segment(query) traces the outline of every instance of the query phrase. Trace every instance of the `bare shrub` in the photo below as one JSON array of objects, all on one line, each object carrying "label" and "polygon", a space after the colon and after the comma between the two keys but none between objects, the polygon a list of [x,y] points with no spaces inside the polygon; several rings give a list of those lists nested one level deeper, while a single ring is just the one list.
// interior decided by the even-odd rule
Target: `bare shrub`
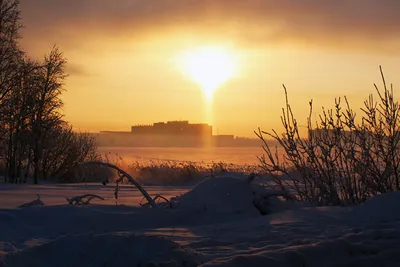
[{"label": "bare shrub", "polygon": [[50,130],[46,134],[46,138],[43,144],[44,149],[43,150],[40,170],[44,180],[50,178],[65,181],[70,181],[74,180],[76,168],[82,163],[86,161],[98,160],[96,141],[94,137],[86,133],[78,133],[73,131],[71,126],[65,125]]},{"label": "bare shrub", "polygon": [[[124,170],[133,177],[141,184],[146,185],[193,185],[211,176],[223,174],[229,172],[239,174],[248,174],[254,171],[259,166],[246,165],[242,166],[221,162],[208,164],[186,161],[161,161],[152,160],[143,162],[137,161],[131,162],[127,162],[117,154],[107,153],[103,155],[100,155],[99,160],[108,163],[115,165]],[[115,181],[118,177],[117,173],[97,166],[97,169],[87,170],[89,169],[80,170],[81,174],[74,180],[77,182],[83,182],[82,177],[85,177],[85,181],[104,181],[111,182]]]},{"label": "bare shrub", "polygon": [[158,184],[181,185],[187,183],[196,183],[204,179],[204,178],[209,172],[207,168],[199,164],[188,162],[159,161],[151,161],[146,163],[142,163],[137,161],[130,165],[130,170],[134,172],[138,178],[138,181],[144,184]]},{"label": "bare shrub", "polygon": [[[329,110],[323,109],[314,127],[311,119],[313,111],[312,101],[310,101],[310,111],[307,121],[308,138],[302,138],[299,133],[299,126],[290,106],[285,85],[286,107],[282,109],[281,120],[285,130],[283,134],[279,134],[274,130],[267,132],[260,129],[255,133],[263,142],[264,155],[259,158],[261,168],[272,177],[275,184],[282,190],[289,192],[294,192],[299,200],[309,201],[324,205],[345,205],[361,203],[376,194],[380,194],[399,189],[399,169],[400,163],[399,144],[400,140],[399,123],[399,104],[393,99],[393,87],[388,88],[381,68],[380,68],[383,84],[383,90],[375,86],[378,98],[377,102],[371,94],[365,102],[362,110],[362,117],[358,119],[352,109],[346,97],[344,97],[344,105],[340,98],[335,100],[335,108]],[[270,137],[277,141],[284,151],[284,157],[278,155],[278,147],[273,148],[265,137]]]}]

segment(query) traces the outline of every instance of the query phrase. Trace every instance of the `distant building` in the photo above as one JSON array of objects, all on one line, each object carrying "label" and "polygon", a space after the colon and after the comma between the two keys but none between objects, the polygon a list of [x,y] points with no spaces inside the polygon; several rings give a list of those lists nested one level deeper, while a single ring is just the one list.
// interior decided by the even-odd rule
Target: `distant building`
[{"label": "distant building", "polygon": [[335,131],[331,129],[314,129],[309,131],[309,135],[308,137],[309,139],[314,138],[335,137]]},{"label": "distant building", "polygon": [[96,135],[99,146],[115,146],[148,147],[196,147],[219,146],[260,146],[261,144],[260,139],[244,138],[237,138],[233,135],[212,135],[212,126],[204,123],[189,123],[189,121],[168,121],[166,122],[159,122],[148,125],[139,125],[131,126],[131,131],[100,131],[100,134]]},{"label": "distant building", "polygon": [[[331,138],[331,139],[338,135],[337,129],[314,129],[310,131],[309,132],[308,138],[317,138],[322,139]],[[355,132],[343,130],[341,130],[340,135],[347,136],[345,137],[349,137],[353,134],[355,134]]]},{"label": "distant building", "polygon": [[212,136],[212,126],[205,124],[190,124],[189,121],[168,121],[167,123],[161,122],[155,123],[152,125],[139,125],[131,127],[131,133],[135,135],[161,135],[166,136],[170,135],[177,136],[177,135],[184,136]]},{"label": "distant building", "polygon": [[212,138],[212,145],[215,146],[228,146],[233,143],[234,139],[234,135],[214,135]]}]

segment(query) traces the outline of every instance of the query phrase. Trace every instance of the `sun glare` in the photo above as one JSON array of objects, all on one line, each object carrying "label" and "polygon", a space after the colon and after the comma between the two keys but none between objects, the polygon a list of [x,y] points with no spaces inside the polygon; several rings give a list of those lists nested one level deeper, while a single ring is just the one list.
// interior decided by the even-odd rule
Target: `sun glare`
[{"label": "sun glare", "polygon": [[206,47],[200,49],[184,52],[181,58],[181,65],[182,71],[194,81],[201,86],[207,99],[211,99],[216,89],[235,75],[236,71],[236,65],[234,53],[233,53],[227,49],[216,47]]}]

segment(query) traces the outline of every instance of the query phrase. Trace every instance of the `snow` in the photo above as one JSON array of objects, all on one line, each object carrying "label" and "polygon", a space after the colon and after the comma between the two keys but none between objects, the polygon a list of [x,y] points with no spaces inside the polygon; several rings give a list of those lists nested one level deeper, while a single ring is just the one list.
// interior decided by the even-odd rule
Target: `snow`
[{"label": "snow", "polygon": [[[196,253],[184,249],[180,245],[165,238],[137,235],[128,232],[120,232],[122,233],[66,235],[47,242],[43,240],[35,240],[31,242],[29,247],[19,252],[8,254],[5,260],[16,266],[103,266],[136,266],[143,263],[150,263],[155,261],[168,263],[171,259],[179,259],[176,263],[180,266],[185,263],[192,263],[186,266],[197,266],[201,261],[201,255],[196,255]],[[60,260],[60,253],[62,253],[62,260]]]},{"label": "snow", "polygon": [[246,212],[253,215],[259,214],[258,210],[253,206],[252,201],[254,197],[254,189],[250,187],[244,179],[240,179],[233,177],[218,177],[216,178],[210,178],[201,182],[188,192],[179,198],[178,208],[187,210],[194,209],[200,212],[204,212],[216,214],[233,214],[244,213]]},{"label": "snow", "polygon": [[[400,266],[400,207],[400,191],[376,196],[365,203],[354,207],[313,207],[305,205],[295,205],[276,199],[270,202],[272,214],[262,216],[252,203],[253,196],[264,189],[255,184],[248,184],[241,178],[221,177],[204,181],[193,188],[183,187],[146,187],[150,195],[160,194],[168,198],[176,196],[174,209],[153,210],[138,205],[142,198],[139,192],[131,186],[121,186],[117,207],[114,198],[114,189],[113,185],[80,184],[12,185],[0,186],[0,266],[295,266],[381,266]],[[93,199],[90,205],[82,206],[69,205],[64,198],[91,193],[103,197],[105,201]],[[21,208],[17,207],[36,199],[38,193],[44,205]]]}]

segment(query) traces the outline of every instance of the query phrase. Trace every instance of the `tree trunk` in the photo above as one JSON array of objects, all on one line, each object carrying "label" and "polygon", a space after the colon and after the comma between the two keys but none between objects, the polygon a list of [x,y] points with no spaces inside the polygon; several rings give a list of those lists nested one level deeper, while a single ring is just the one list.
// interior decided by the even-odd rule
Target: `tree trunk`
[{"label": "tree trunk", "polygon": [[13,133],[10,133],[9,143],[8,154],[8,180],[10,183],[14,183],[15,179],[15,156],[13,152]]},{"label": "tree trunk", "polygon": [[18,183],[22,183],[21,170],[22,161],[22,157],[21,154],[18,160],[16,172],[16,176],[17,176]]},{"label": "tree trunk", "polygon": [[41,149],[40,145],[41,135],[40,131],[38,131],[38,126],[35,125],[35,138],[33,155],[34,159],[34,175],[33,180],[34,184],[38,184],[39,177],[39,173],[41,153]]},{"label": "tree trunk", "polygon": [[36,151],[34,154],[34,173],[33,182],[34,184],[38,184],[39,167],[39,159]]},{"label": "tree trunk", "polygon": [[26,183],[27,181],[27,180],[29,173],[31,165],[32,159],[32,153],[29,149],[28,154],[28,161],[25,174],[24,177],[24,181],[22,182]]}]

